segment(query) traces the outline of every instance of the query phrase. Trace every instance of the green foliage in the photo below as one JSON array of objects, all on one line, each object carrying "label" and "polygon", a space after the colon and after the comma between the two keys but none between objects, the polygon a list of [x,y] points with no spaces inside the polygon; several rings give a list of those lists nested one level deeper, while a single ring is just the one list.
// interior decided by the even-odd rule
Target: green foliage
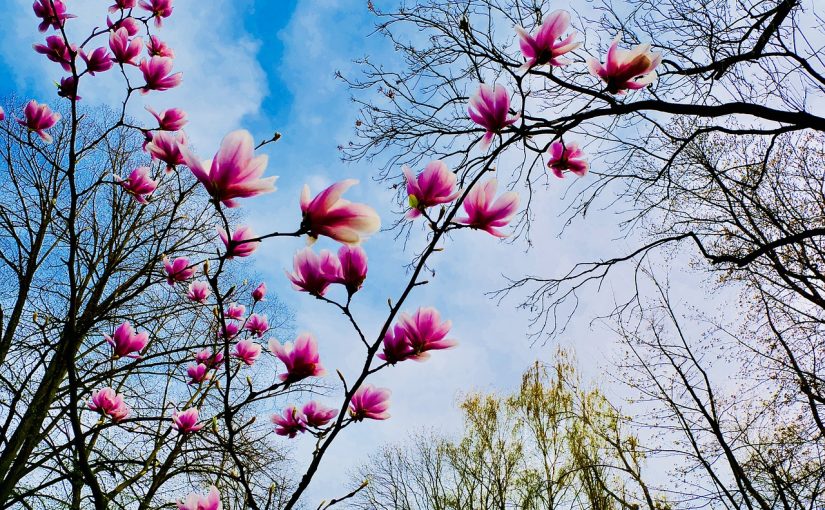
[{"label": "green foliage", "polygon": [[368,479],[370,483],[354,505],[358,508],[425,510],[518,509],[533,510],[556,508],[608,510],[668,507],[664,502],[654,502],[641,474],[644,457],[637,438],[625,432],[627,421],[599,390],[582,385],[570,354],[559,350],[555,363],[549,366],[537,362],[524,373],[519,390],[509,395],[475,393],[465,396],[459,404],[464,417],[464,432],[457,438],[448,438],[432,433],[419,433],[407,445],[386,447],[360,469],[359,480]]}]

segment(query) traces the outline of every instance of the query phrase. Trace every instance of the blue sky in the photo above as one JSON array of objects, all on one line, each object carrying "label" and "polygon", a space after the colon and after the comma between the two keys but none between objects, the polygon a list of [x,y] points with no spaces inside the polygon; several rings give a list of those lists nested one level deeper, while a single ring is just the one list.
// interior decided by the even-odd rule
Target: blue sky
[{"label": "blue sky", "polygon": [[[351,138],[357,113],[343,84],[333,78],[333,72],[356,73],[352,59],[368,54],[377,59],[392,59],[392,50],[377,37],[367,38],[374,22],[363,0],[176,0],[176,13],[159,34],[177,51],[176,67],[184,73],[184,85],[168,94],[147,96],[147,103],[159,108],[180,106],[189,112],[191,122],[186,131],[199,154],[209,158],[224,134],[239,127],[249,129],[257,139],[268,138],[277,129],[285,138],[265,149],[270,158],[268,174],[279,176],[277,193],[243,202],[248,221],[258,233],[294,228],[299,220],[298,194],[305,181],[315,191],[336,180],[354,176],[362,181],[348,198],[375,206],[389,225],[397,208],[386,186],[372,182],[369,164],[341,164],[336,147]],[[560,198],[570,180],[551,188],[537,200],[534,247],[529,253],[522,244],[506,245],[485,234],[461,231],[434,260],[438,276],[412,296],[407,311],[423,305],[435,305],[454,325],[454,337],[461,343],[457,349],[436,353],[428,363],[407,363],[378,375],[371,382],[393,389],[392,420],[361,424],[346,431],[337,442],[310,493],[310,508],[321,499],[343,495],[349,472],[384,442],[399,440],[425,426],[451,433],[461,424],[453,404],[461,394],[472,390],[505,391],[518,385],[521,374],[535,358],[549,361],[558,345],[574,347],[587,378],[603,381],[602,369],[617,354],[615,342],[606,329],[590,322],[627,288],[608,284],[599,295],[582,299],[576,319],[563,337],[546,345],[531,345],[527,339],[528,315],[514,309],[514,300],[496,303],[483,294],[502,285],[502,272],[545,274],[565,270],[578,261],[602,258],[627,251],[627,240],[603,241],[618,238],[614,220],[593,216],[588,222],[575,222],[563,239],[559,237]],[[293,253],[305,245],[301,239],[266,243],[255,256],[255,270],[296,311],[296,329],[315,333],[328,372],[354,373],[363,357],[358,342],[338,313],[291,289],[282,271],[290,267]],[[58,67],[26,49],[41,39],[28,0],[10,0],[0,3],[0,16],[6,21],[0,40],[0,93],[54,101],[52,81],[60,75]],[[394,241],[392,233],[380,233],[364,245],[370,257],[370,275],[353,308],[368,331],[378,332],[389,296],[394,298],[405,283],[404,266],[413,254]],[[116,87],[107,87],[105,76],[82,95],[88,103],[116,101]],[[85,19],[100,15],[109,1],[69,0],[70,10]],[[299,466],[312,444],[309,437],[294,440]],[[688,274],[683,274],[683,285],[696,286]],[[318,247],[335,249],[334,243],[320,241]],[[417,232],[411,243],[421,243],[424,237]],[[138,106],[133,113],[146,116]],[[335,394],[325,400],[335,404]]]}]

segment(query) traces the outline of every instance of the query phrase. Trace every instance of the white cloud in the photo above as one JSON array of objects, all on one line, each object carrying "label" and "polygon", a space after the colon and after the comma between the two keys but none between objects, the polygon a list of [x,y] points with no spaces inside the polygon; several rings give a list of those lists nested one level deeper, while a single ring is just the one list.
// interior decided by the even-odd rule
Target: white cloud
[{"label": "white cloud", "polygon": [[[183,72],[184,80],[180,87],[164,92],[154,92],[134,100],[130,113],[148,124],[152,117],[142,109],[146,103],[158,110],[174,106],[182,108],[189,114],[190,122],[186,129],[192,143],[205,153],[213,151],[224,134],[241,126],[244,118],[258,114],[263,100],[268,93],[266,77],[258,61],[259,45],[237,22],[242,13],[237,2],[230,0],[215,0],[210,2],[176,1],[174,15],[166,20],[162,29],[152,31],[162,40],[168,42],[175,52],[175,71]],[[18,87],[33,90],[41,101],[54,102],[61,100],[54,95],[54,82],[64,75],[60,66],[31,51],[19,50],[42,42],[49,33],[41,34],[37,31],[38,20],[33,14],[30,0],[9,0],[12,5],[2,8],[5,29],[0,34],[0,55],[14,72],[13,78]],[[81,81],[82,103],[118,105],[123,98],[123,83],[118,71],[114,69]],[[69,12],[78,16],[67,23],[67,29],[73,41],[83,39],[93,27],[106,26],[107,2],[101,1],[69,2]],[[89,49],[108,45],[108,37],[102,36],[89,45]],[[130,76],[139,76],[136,70],[129,69]]]}]

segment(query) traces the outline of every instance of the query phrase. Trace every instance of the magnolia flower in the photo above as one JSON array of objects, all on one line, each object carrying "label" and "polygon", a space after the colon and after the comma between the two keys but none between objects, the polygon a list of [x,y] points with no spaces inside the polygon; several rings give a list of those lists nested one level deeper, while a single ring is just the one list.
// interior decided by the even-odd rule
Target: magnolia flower
[{"label": "magnolia flower", "polygon": [[146,94],[152,90],[163,91],[176,87],[182,82],[182,73],[171,74],[173,65],[173,60],[167,57],[153,56],[148,59],[143,59],[138,66],[142,73],[146,83],[141,89],[141,94]]},{"label": "magnolia flower", "polygon": [[286,273],[296,290],[307,292],[316,296],[323,296],[330,284],[340,281],[341,277],[341,268],[339,259],[327,250],[321,250],[320,254],[315,254],[311,248],[307,247],[297,252],[293,261],[294,273]]},{"label": "magnolia flower", "polygon": [[274,414],[271,419],[275,427],[276,434],[293,438],[298,434],[306,431],[305,417],[295,406],[291,406],[283,410],[282,415]]},{"label": "magnolia flower", "polygon": [[338,414],[338,410],[326,407],[314,401],[307,402],[302,408],[301,411],[304,417],[304,421],[307,426],[317,428],[324,426]]},{"label": "magnolia flower", "polygon": [[580,177],[586,174],[589,166],[587,161],[583,152],[576,143],[565,144],[561,142],[553,142],[548,151],[548,161],[547,165],[555,176],[559,178],[564,178],[563,171],[569,171]]},{"label": "magnolia flower", "polygon": [[129,30],[125,27],[120,27],[110,33],[109,40],[109,46],[113,54],[113,60],[119,64],[126,65],[126,64],[136,66],[138,65],[135,59],[140,55],[143,44],[141,37],[130,38]]},{"label": "magnolia flower", "polygon": [[219,338],[229,340],[235,337],[240,332],[240,327],[238,323],[234,322],[228,322],[220,328],[217,334]]},{"label": "magnolia flower", "polygon": [[3,108],[1,106],[0,109],[0,122],[4,121],[5,119],[5,112]]},{"label": "magnolia flower", "polygon": [[404,335],[412,350],[408,357],[412,359],[423,360],[429,357],[428,351],[433,350],[448,349],[458,344],[454,341],[445,338],[451,327],[451,321],[441,322],[439,312],[433,307],[421,307],[411,316],[401,312],[398,323],[403,330]]},{"label": "magnolia flower", "polygon": [[253,365],[260,354],[262,349],[261,345],[250,340],[241,340],[236,344],[235,349],[232,353],[232,356],[237,358],[249,366]]},{"label": "magnolia flower", "polygon": [[211,295],[211,291],[209,283],[205,281],[195,281],[190,283],[186,297],[193,302],[202,303],[206,303],[207,299]]},{"label": "magnolia flower", "polygon": [[176,502],[178,510],[222,510],[222,504],[220,499],[220,495],[216,487],[214,485],[210,487],[208,495],[202,495],[195,493],[190,493],[187,497],[185,501]]},{"label": "magnolia flower", "polygon": [[151,139],[145,144],[144,148],[153,158],[164,162],[167,166],[166,171],[170,172],[174,169],[176,165],[185,163],[181,151],[186,145],[186,136],[181,132],[177,134],[165,131],[150,133]]},{"label": "magnolia flower", "polygon": [[397,324],[393,327],[389,328],[384,337],[383,342],[383,352],[377,354],[378,357],[390,364],[395,364],[410,358],[413,354],[413,349],[407,337],[406,332],[400,325]]},{"label": "magnolia flower", "polygon": [[380,219],[374,209],[364,204],[355,204],[341,198],[346,191],[359,181],[352,179],[348,179],[334,184],[323,191],[311,200],[309,185],[304,185],[301,196],[300,204],[303,215],[302,228],[309,234],[310,238],[315,239],[320,235],[325,235],[344,244],[358,244],[363,237],[373,233],[380,228]]},{"label": "magnolia flower", "polygon": [[119,325],[111,336],[104,334],[104,338],[113,348],[113,357],[117,358],[122,357],[127,357],[137,359],[141,357],[139,354],[146,346],[149,340],[148,333],[145,332],[137,333],[128,321],[126,321]]},{"label": "magnolia flower", "polygon": [[443,161],[436,160],[429,163],[421,173],[416,178],[409,167],[405,165],[402,169],[406,179],[409,204],[411,208],[406,217],[412,219],[417,218],[426,209],[438,205],[451,202],[460,194],[456,189],[456,175],[451,172]]},{"label": "magnolia flower", "polygon": [[62,77],[60,83],[58,86],[58,90],[57,92],[58,96],[66,98],[73,101],[77,101],[83,98],[77,95],[77,80],[74,76]]},{"label": "magnolia flower", "polygon": [[179,257],[175,259],[170,263],[167,257],[165,255],[163,258],[164,269],[167,275],[167,283],[170,285],[174,285],[179,282],[183,282],[189,279],[194,275],[196,268],[191,266],[189,259],[185,257]]},{"label": "magnolia flower", "polygon": [[35,15],[42,20],[38,27],[40,32],[45,32],[50,26],[56,30],[61,28],[66,20],[71,18],[75,18],[76,16],[66,13],[66,8],[64,0],[35,0],[33,7]]},{"label": "magnolia flower", "polygon": [[482,83],[477,93],[469,100],[468,114],[475,123],[485,128],[486,132],[482,140],[481,148],[485,149],[489,147],[495,134],[516,122],[520,118],[520,113],[516,113],[513,117],[509,116],[510,101],[507,89],[495,83],[492,87]]},{"label": "magnolia flower", "polygon": [[518,195],[514,192],[508,192],[503,194],[494,201],[497,185],[497,181],[494,177],[482,184],[475,186],[468,194],[463,203],[467,217],[457,219],[458,223],[465,224],[475,229],[482,229],[495,236],[503,238],[508,236],[496,228],[506,226],[518,208]]},{"label": "magnolia flower", "polygon": [[46,38],[46,44],[39,44],[33,45],[34,50],[38,53],[45,55],[50,60],[60,64],[65,71],[71,72],[72,53],[76,52],[76,48],[72,45],[71,50],[61,35],[51,35]]},{"label": "magnolia flower", "polygon": [[350,402],[350,413],[354,421],[361,421],[366,418],[377,420],[385,420],[391,416],[387,412],[389,405],[390,390],[385,388],[377,388],[370,384],[364,384],[356,390]]},{"label": "magnolia flower", "polygon": [[661,53],[650,51],[650,44],[638,45],[630,51],[618,48],[619,37],[617,36],[609,48],[606,57],[606,61],[603,66],[597,59],[591,58],[587,60],[590,72],[604,81],[608,92],[615,94],[625,94],[627,90],[635,90],[643,88],[654,81],[656,77],[655,69],[661,62],[662,58]]},{"label": "magnolia flower", "polygon": [[261,316],[257,314],[251,314],[247,321],[244,328],[254,335],[260,338],[269,328],[268,322],[266,316]]},{"label": "magnolia flower", "polygon": [[211,379],[211,375],[209,372],[209,367],[203,363],[189,365],[187,369],[187,374],[190,379],[188,385],[199,384],[207,380]]},{"label": "magnolia flower", "polygon": [[200,351],[194,356],[196,363],[205,365],[210,369],[219,367],[218,366],[223,362],[224,356],[222,352],[218,351],[214,355],[210,349],[207,348]]},{"label": "magnolia flower", "polygon": [[155,117],[159,125],[159,130],[166,131],[180,131],[187,122],[187,115],[183,110],[176,108],[168,109],[160,113],[158,113],[150,107],[146,105],[145,109]]},{"label": "magnolia flower", "polygon": [[360,289],[367,275],[367,256],[364,250],[359,246],[352,246],[342,245],[338,252],[338,259],[340,263],[340,282],[345,285],[349,294],[352,295]]},{"label": "magnolia flower", "polygon": [[173,11],[172,0],[144,0],[139,3],[140,7],[150,12],[154,18],[155,26],[159,28],[162,27],[162,19],[171,16]]},{"label": "magnolia flower", "polygon": [[159,39],[156,36],[150,35],[146,45],[149,56],[158,56],[163,57],[174,58],[174,51],[164,42]]},{"label": "magnolia flower", "polygon": [[141,28],[139,22],[135,19],[131,17],[127,17],[113,22],[112,20],[107,17],[107,25],[110,31],[115,31],[121,28],[126,28],[127,32],[130,37],[138,34]]},{"label": "magnolia flower", "polygon": [[241,304],[232,303],[224,310],[224,315],[226,319],[235,320],[242,320],[244,316],[245,312],[245,306]]},{"label": "magnolia flower", "polygon": [[138,0],[113,0],[116,2],[108,8],[109,12],[112,13],[116,12],[119,10],[127,10],[135,7]]},{"label": "magnolia flower", "polygon": [[248,226],[242,226],[231,233],[231,241],[225,230],[219,227],[217,229],[220,239],[226,247],[226,255],[229,260],[235,257],[247,257],[256,251],[260,243],[259,241],[246,241],[258,237]]},{"label": "magnolia flower", "polygon": [[54,112],[45,104],[39,104],[34,100],[30,100],[24,109],[25,119],[17,119],[17,122],[21,125],[36,133],[44,142],[51,143],[53,139],[45,130],[49,129],[54,126],[61,117],[59,113]]},{"label": "magnolia flower", "polygon": [[113,176],[117,182],[123,189],[134,197],[136,201],[142,204],[147,204],[150,196],[156,189],[158,185],[158,181],[152,180],[149,167],[138,167],[133,170],[125,180],[117,176]]},{"label": "magnolia flower", "polygon": [[265,297],[266,293],[266,286],[263,282],[252,291],[251,296],[254,302],[262,301]]},{"label": "magnolia flower", "polygon": [[115,392],[115,390],[109,387],[105,387],[92,394],[91,401],[88,402],[88,408],[109,417],[115,422],[119,422],[128,417],[130,413],[130,409],[125,404],[123,397]]},{"label": "magnolia flower", "polygon": [[556,10],[548,15],[537,31],[535,37],[526,32],[521,26],[514,28],[518,34],[521,51],[527,60],[525,68],[548,64],[555,66],[565,65],[568,61],[558,58],[562,55],[577,48],[580,44],[573,41],[575,34],[570,35],[562,41],[558,41],[570,26],[570,14],[563,10]]},{"label": "magnolia flower", "polygon": [[278,177],[261,178],[267,164],[268,159],[266,155],[254,156],[254,144],[251,134],[244,130],[237,130],[225,136],[217,153],[211,161],[202,161],[185,148],[182,152],[187,165],[195,176],[204,186],[211,196],[228,207],[238,206],[234,199],[251,197],[261,194],[275,191],[274,183]]},{"label": "magnolia flower", "polygon": [[106,71],[112,68],[113,64],[113,57],[104,46],[94,49],[90,55],[81,50],[80,55],[86,64],[87,72],[93,76],[97,73]]},{"label": "magnolia flower", "polygon": [[199,431],[204,425],[198,423],[199,416],[198,415],[198,408],[191,408],[181,412],[175,411],[172,416],[173,428],[181,433],[190,433]]},{"label": "magnolia flower", "polygon": [[303,333],[293,343],[289,342],[282,346],[276,339],[269,340],[269,349],[285,364],[287,372],[278,376],[281,381],[292,383],[311,376],[323,376],[326,372],[320,362],[316,341],[311,334]]}]

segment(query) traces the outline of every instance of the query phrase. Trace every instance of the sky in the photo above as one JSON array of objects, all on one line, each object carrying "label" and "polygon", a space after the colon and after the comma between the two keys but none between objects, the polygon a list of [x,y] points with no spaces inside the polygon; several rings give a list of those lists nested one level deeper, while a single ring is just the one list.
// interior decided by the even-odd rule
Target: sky
[{"label": "sky", "polygon": [[[175,14],[159,34],[176,50],[176,68],[185,74],[182,86],[165,94],[150,94],[144,101],[157,109],[178,105],[189,113],[188,138],[204,158],[214,153],[223,135],[238,128],[249,129],[258,141],[269,138],[277,130],[284,137],[264,150],[269,156],[267,175],[279,175],[277,193],[244,201],[247,221],[258,233],[294,229],[300,219],[298,197],[304,182],[315,192],[337,180],[354,177],[362,182],[348,193],[349,200],[368,203],[377,209],[388,226],[393,220],[393,193],[371,180],[375,170],[365,163],[342,164],[337,146],[352,139],[357,112],[343,83],[334,78],[334,72],[357,73],[353,60],[367,54],[377,59],[394,57],[382,39],[370,36],[374,18],[362,0],[175,0]],[[587,380],[609,384],[608,368],[618,354],[617,343],[606,328],[590,321],[606,310],[628,281],[616,277],[597,295],[583,297],[571,327],[559,338],[545,344],[533,344],[527,337],[529,315],[515,308],[515,298],[498,303],[484,294],[503,285],[502,275],[559,273],[579,261],[603,258],[628,251],[630,243],[619,238],[615,218],[594,214],[573,224],[561,238],[561,196],[570,184],[565,180],[538,196],[533,250],[526,251],[524,244],[507,245],[484,233],[465,231],[458,233],[435,258],[436,277],[415,292],[404,310],[412,311],[419,306],[434,306],[454,324],[451,336],[460,342],[457,348],[436,353],[425,363],[408,362],[374,376],[369,382],[392,389],[391,420],[350,426],[337,440],[307,497],[308,506],[345,493],[351,472],[384,443],[401,440],[424,427],[455,434],[461,424],[455,401],[467,391],[510,391],[519,385],[521,373],[536,359],[551,362],[558,346],[573,348]],[[303,239],[266,242],[255,255],[254,266],[270,288],[296,312],[296,330],[315,333],[328,373],[355,374],[364,355],[359,343],[340,314],[305,294],[293,292],[284,274]],[[10,94],[52,101],[58,66],[26,49],[41,39],[28,0],[5,0],[0,6],[4,29],[0,35],[0,97]],[[380,232],[364,244],[370,258],[370,273],[364,288],[355,299],[354,313],[374,338],[387,310],[387,299],[398,295],[406,282],[405,268],[414,250],[394,241],[392,232]],[[103,78],[83,94],[85,102],[116,102],[118,91]],[[106,0],[71,0],[69,10],[84,19],[99,19]],[[294,439],[297,465],[311,452],[311,437]],[[685,273],[673,282],[674,286],[696,287],[690,276]],[[317,246],[334,250],[335,244],[321,240]],[[336,394],[319,400],[335,405]],[[418,233],[411,241],[419,246],[424,238]],[[132,113],[149,119],[139,108]]]}]

